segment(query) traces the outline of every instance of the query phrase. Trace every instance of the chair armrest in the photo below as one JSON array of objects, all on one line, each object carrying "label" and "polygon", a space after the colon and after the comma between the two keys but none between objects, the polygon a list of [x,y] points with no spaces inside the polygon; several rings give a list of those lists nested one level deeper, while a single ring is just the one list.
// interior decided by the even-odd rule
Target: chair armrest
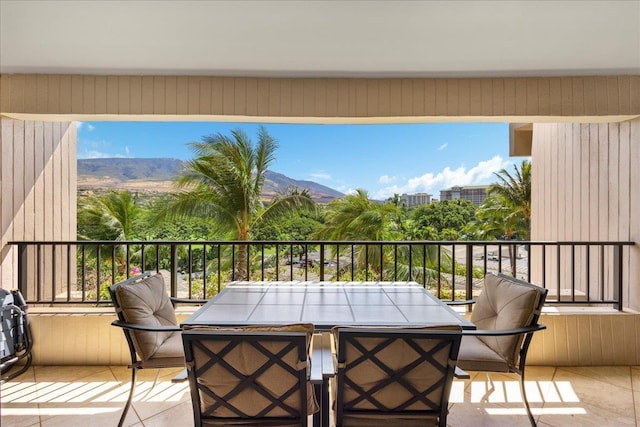
[{"label": "chair armrest", "polygon": [[182,298],[170,297],[170,298],[172,305],[181,304],[185,304],[200,305],[204,304],[209,301],[208,300],[200,299],[192,299]]},{"label": "chair armrest", "polygon": [[457,366],[455,368],[454,377],[457,379],[470,379],[470,374],[463,370]]},{"label": "chair armrest", "polygon": [[523,335],[528,333],[532,333],[537,331],[546,329],[546,326],[543,324],[538,324],[527,327],[517,328],[510,329],[486,330],[463,330],[462,335],[481,336],[504,336]]},{"label": "chair armrest", "polygon": [[166,325],[168,326],[149,326],[115,320],[111,324],[111,325],[125,329],[130,330],[144,331],[153,332],[166,332],[181,331],[181,328],[178,326]]},{"label": "chair armrest", "polygon": [[448,301],[444,301],[446,305],[452,306],[467,305],[472,305],[476,303],[476,300],[474,299],[470,299],[468,300],[464,300]]}]

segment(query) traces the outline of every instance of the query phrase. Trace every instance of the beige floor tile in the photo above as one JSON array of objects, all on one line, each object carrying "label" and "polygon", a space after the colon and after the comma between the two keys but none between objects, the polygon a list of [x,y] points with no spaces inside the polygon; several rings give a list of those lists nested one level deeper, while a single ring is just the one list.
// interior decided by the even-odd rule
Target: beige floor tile
[{"label": "beige floor tile", "polygon": [[78,381],[88,376],[94,376],[102,372],[108,378],[113,378],[109,366],[37,366],[34,368],[35,380],[38,382],[54,382],[58,381],[63,382],[69,382]]},{"label": "beige floor tile", "polygon": [[[42,427],[67,427],[76,426],[80,427],[97,426],[116,426],[120,418],[122,409],[122,405],[110,404],[90,404],[80,405],[73,407],[56,405],[55,407],[51,404],[43,404],[40,409],[49,416],[41,422]],[[140,419],[136,415],[135,411],[129,410],[123,426],[129,426],[140,423]],[[58,411],[56,416],[51,416],[52,411]]]},{"label": "beige floor tile", "polygon": [[144,427],[165,427],[188,426],[193,425],[193,415],[191,403],[190,401],[186,401],[165,410],[156,412],[153,416],[142,420]]},{"label": "beige floor tile", "polygon": [[[494,387],[492,391],[485,373],[473,376],[472,381],[467,380],[464,390],[464,397],[461,402],[458,390],[452,388],[451,407],[448,424],[452,426],[528,426],[529,422],[523,402],[519,384],[519,379],[518,375],[491,373],[491,377]],[[553,375],[554,368],[536,371],[525,383],[530,402],[535,415],[537,410],[542,407],[542,394],[538,390],[538,379],[550,380]]]},{"label": "beige floor tile", "polygon": [[506,408],[502,406],[494,404],[472,403],[467,403],[461,404],[457,403],[450,406],[450,410],[447,420],[447,425],[458,427],[516,427],[520,426],[525,427],[530,425],[528,418],[524,411],[524,408],[520,409],[519,405],[513,408]]},{"label": "beige floor tile", "polygon": [[7,404],[3,403],[2,405],[0,419],[0,425],[4,427],[22,427],[40,425],[40,418],[37,404]]},{"label": "beige floor tile", "polygon": [[[561,425],[562,420],[591,425],[622,425],[635,425],[634,406],[632,390],[629,388],[612,385],[611,382],[624,382],[621,378],[611,381],[605,381],[594,379],[594,375],[587,376],[576,373],[585,371],[579,368],[575,369],[558,368],[553,383],[553,387],[544,395],[545,403],[541,420],[552,425]],[[612,372],[608,369],[603,369],[603,374],[607,372]],[[588,371],[593,372],[592,368]]]},{"label": "beige floor tile", "polygon": [[[117,424],[129,390],[130,369],[120,366],[107,368],[103,367],[37,367],[18,379],[2,385],[2,399],[0,403],[1,425],[27,427],[40,425],[40,419],[43,426],[113,426]],[[628,368],[574,368],[528,367],[526,387],[533,411],[540,427],[589,426],[640,426],[640,367]],[[523,407],[517,375],[491,374],[496,389],[483,399],[487,389],[485,373],[471,373],[473,381],[455,380],[452,390],[448,425],[457,427],[474,426],[529,426],[528,419]],[[140,370],[136,394],[125,424],[136,427],[192,425],[192,412],[187,382],[175,384],[169,382],[181,369],[167,369],[161,371],[160,379],[155,388],[151,389],[156,370]]]},{"label": "beige floor tile", "polygon": [[571,373],[590,378],[619,387],[630,389],[632,388],[630,376],[630,368],[627,366],[606,366],[602,367],[567,367],[557,368]]},{"label": "beige floor tile", "polygon": [[26,416],[18,415],[20,416],[6,415],[0,415],[0,424],[4,427],[25,427],[40,426],[39,417],[35,416]]},{"label": "beige floor tile", "polygon": [[141,420],[145,420],[157,414],[186,402],[191,404],[188,384],[186,382],[174,384],[169,381],[162,381],[157,383],[155,387],[151,389],[152,382],[150,381],[142,384],[138,384],[132,405]]},{"label": "beige floor tile", "polygon": [[[126,382],[128,385],[131,378],[131,370],[125,366],[114,366],[110,368],[113,375],[118,381]],[[158,370],[154,369],[140,369],[136,374],[138,381],[153,381],[157,374]],[[159,381],[170,380],[182,371],[182,368],[164,368],[160,370]]]},{"label": "beige floor tile", "polygon": [[622,417],[617,414],[598,408],[594,409],[589,407],[585,407],[585,413],[574,413],[554,414],[544,413],[539,417],[540,424],[548,425],[556,427],[572,426],[589,427],[613,427],[636,426],[636,421],[632,417]]},{"label": "beige floor tile", "polygon": [[32,367],[22,374],[12,380],[0,385],[0,400],[1,404],[0,411],[0,425],[4,427],[18,427],[39,425],[40,421],[37,399],[37,391],[34,374],[34,368]]},{"label": "beige floor tile", "polygon": [[631,367],[632,388],[636,391],[640,392],[640,367]]}]

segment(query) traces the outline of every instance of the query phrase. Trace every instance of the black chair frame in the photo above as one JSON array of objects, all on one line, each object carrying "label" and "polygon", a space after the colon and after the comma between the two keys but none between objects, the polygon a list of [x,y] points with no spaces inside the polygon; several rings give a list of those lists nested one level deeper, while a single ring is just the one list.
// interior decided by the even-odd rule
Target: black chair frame
[{"label": "black chair frame", "polygon": [[[336,426],[341,426],[344,413],[381,416],[403,415],[412,416],[438,416],[439,426],[445,427],[448,413],[448,401],[456,366],[456,362],[461,340],[460,330],[408,329],[403,330],[346,328],[339,328],[337,351],[337,383],[349,385],[359,396],[349,402],[345,402],[343,386],[337,386],[336,407]],[[410,364],[396,371],[390,368],[375,355],[397,340],[402,340],[421,356]],[[356,367],[366,361],[372,362],[389,375],[369,390],[365,390],[359,385],[347,378],[347,371]],[[407,373],[424,363],[428,363],[443,374],[443,379],[423,390],[418,390],[404,378]],[[411,397],[391,409],[375,398],[374,393],[393,383],[398,384],[406,389]],[[448,364],[444,365],[438,363],[431,355],[449,346]],[[347,344],[351,345],[361,352],[360,356],[346,364],[346,353],[345,349]],[[383,339],[380,343],[369,351],[357,341],[361,338]],[[440,341],[439,345],[426,352],[415,341],[431,339]],[[443,387],[442,400],[437,402],[432,401],[426,397],[431,391]],[[352,407],[366,400],[377,410],[357,410]],[[406,408],[419,401],[433,410],[407,410]]]},{"label": "black chair frame", "polygon": [[[129,410],[135,391],[137,374],[137,370],[146,368],[145,362],[139,359],[133,343],[132,331],[159,332],[174,332],[181,331],[180,326],[163,326],[151,327],[128,322],[125,319],[116,296],[116,290],[118,286],[132,284],[151,276],[154,272],[148,271],[130,278],[109,287],[109,293],[117,315],[118,319],[112,322],[111,324],[122,329],[128,345],[131,359],[131,364],[127,367],[131,369],[131,386],[128,397],[119,421],[118,427],[122,426]],[[175,308],[177,303],[195,304],[204,304],[206,300],[192,300],[175,298],[171,297],[170,299]],[[154,364],[152,369],[173,368],[180,367],[173,365],[162,365]],[[157,375],[152,388],[156,385],[158,377]]]},{"label": "black chair frame", "polygon": [[[307,384],[311,370],[303,369],[296,370],[281,360],[283,356],[297,349],[299,362],[307,362],[307,334],[300,332],[278,332],[222,331],[193,329],[183,331],[182,337],[185,349],[185,356],[194,412],[194,425],[198,427],[211,422],[222,425],[280,426],[293,425],[306,427],[308,423],[307,408]],[[242,343],[247,343],[267,358],[266,362],[251,375],[245,375],[235,369],[224,357]],[[299,380],[281,396],[274,396],[256,381],[260,376],[272,366],[278,366],[293,376]],[[216,365],[217,365],[240,380],[236,387],[223,395],[218,395],[199,383],[198,377]],[[269,401],[269,405],[262,409],[258,414],[250,415],[231,403],[231,399],[249,388],[253,390]],[[265,341],[283,342],[287,345],[275,354],[270,351],[260,343]],[[295,392],[300,392],[301,408],[293,408],[284,402]],[[217,403],[206,411],[202,411],[200,393],[204,393]],[[194,356],[196,349],[207,355],[210,359],[201,366],[196,366]],[[218,341],[225,344],[221,351],[214,353],[204,345],[208,341]],[[229,418],[213,416],[213,412],[221,406],[237,415]],[[278,408],[290,414],[290,417],[269,417],[268,413],[275,408]]]},{"label": "black chair frame", "polygon": [[[505,336],[515,336],[520,335],[524,337],[518,350],[518,362],[516,366],[509,366],[509,373],[517,374],[519,377],[519,383],[524,405],[531,425],[536,427],[537,424],[531,410],[526,393],[525,386],[525,372],[526,360],[529,348],[535,332],[546,329],[545,325],[539,323],[539,319],[548,293],[548,289],[542,288],[522,280],[500,273],[499,272],[498,277],[505,278],[523,285],[539,288],[541,295],[533,316],[529,326],[520,328],[496,330],[463,330],[463,335],[476,336],[496,337]],[[475,304],[476,300],[467,300],[461,304]]]}]

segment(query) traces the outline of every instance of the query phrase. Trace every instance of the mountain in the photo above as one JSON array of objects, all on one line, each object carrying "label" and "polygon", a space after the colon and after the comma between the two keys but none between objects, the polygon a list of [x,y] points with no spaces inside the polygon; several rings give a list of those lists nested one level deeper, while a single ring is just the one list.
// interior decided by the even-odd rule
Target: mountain
[{"label": "mountain", "polygon": [[[179,174],[183,167],[183,160],[167,158],[103,158],[101,159],[78,159],[77,168],[78,182],[77,186],[80,191],[106,189],[126,189],[132,191],[168,192],[173,190],[172,183],[174,178]],[[267,170],[264,188],[263,197],[267,200],[272,199],[276,194],[284,192],[291,187],[297,187],[301,189],[308,189],[313,199],[320,203],[326,203],[335,198],[343,196],[344,194],[325,186],[312,181],[296,180],[279,173]]]},{"label": "mountain", "polygon": [[277,194],[285,192],[289,187],[297,187],[301,189],[308,189],[312,197],[316,202],[327,203],[335,198],[344,196],[344,194],[331,188],[312,181],[302,180],[296,180],[279,173],[271,171],[267,171],[265,175],[265,183],[263,191],[265,197],[270,199]]}]

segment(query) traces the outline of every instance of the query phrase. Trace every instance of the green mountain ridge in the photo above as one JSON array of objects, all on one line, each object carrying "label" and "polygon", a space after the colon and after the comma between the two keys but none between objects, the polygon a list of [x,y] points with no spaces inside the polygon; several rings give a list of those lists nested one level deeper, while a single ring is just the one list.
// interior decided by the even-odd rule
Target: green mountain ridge
[{"label": "green mountain ridge", "polygon": [[[167,192],[172,190],[171,183],[183,168],[183,160],[171,158],[101,158],[99,159],[77,159],[78,190],[97,189],[127,189],[141,191]],[[345,194],[331,188],[312,181],[294,179],[273,171],[267,171],[264,189],[264,199],[269,199],[291,187],[297,187],[301,189],[308,189],[315,201],[322,203],[326,203],[337,197],[341,197]]]}]

